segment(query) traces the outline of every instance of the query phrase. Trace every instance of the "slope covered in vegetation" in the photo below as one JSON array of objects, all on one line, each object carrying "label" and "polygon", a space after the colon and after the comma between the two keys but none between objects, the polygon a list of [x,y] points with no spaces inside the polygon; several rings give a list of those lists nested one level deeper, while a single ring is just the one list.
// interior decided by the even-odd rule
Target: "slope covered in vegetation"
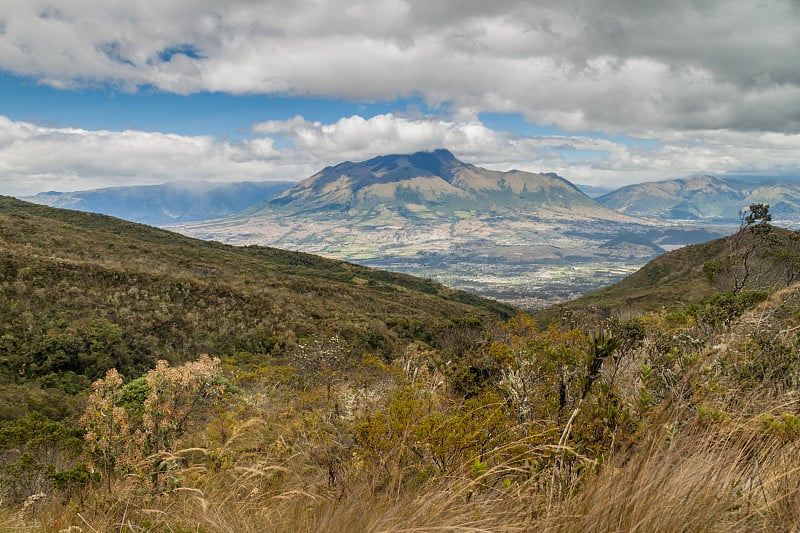
[{"label": "slope covered in vegetation", "polygon": [[536,314],[545,322],[561,314],[578,310],[596,309],[602,314],[615,309],[626,309],[635,314],[679,304],[684,306],[698,303],[717,294],[728,292],[743,294],[755,292],[768,293],[788,285],[796,280],[800,271],[800,236],[797,232],[766,224],[745,225],[733,235],[703,243],[684,247],[658,257],[620,282],[561,305],[557,305]]},{"label": "slope covered in vegetation", "polygon": [[[426,330],[401,323],[403,335],[381,349],[366,346],[341,330],[285,342],[285,350],[189,354],[148,367],[140,378],[107,370],[81,395],[81,419],[60,421],[32,412],[1,425],[0,528],[36,531],[539,531],[783,531],[800,522],[800,420],[797,415],[800,284],[766,293],[746,284],[719,291],[703,303],[635,313],[626,305],[543,326],[524,314],[498,321],[454,314],[461,304],[427,300],[449,318]],[[235,250],[213,244],[205,254],[231,254],[243,264],[218,267],[247,287],[247,258],[269,251]],[[387,325],[381,316],[403,302],[398,288],[364,327],[367,332]],[[311,316],[308,323],[330,325],[350,317],[337,305],[338,315]],[[196,255],[174,249],[181,273],[191,272]],[[206,334],[222,343],[234,333],[224,329]],[[714,262],[706,270],[715,275],[725,270]],[[315,310],[322,306],[316,296],[305,301]],[[205,245],[187,239],[186,244],[206,251]],[[17,290],[32,283],[16,277]],[[330,272],[352,267],[331,263]],[[331,282],[321,271],[319,284]]]},{"label": "slope covered in vegetation", "polygon": [[[377,271],[309,255],[259,247],[240,248],[195,240],[172,233],[108,217],[39,206],[0,197],[0,343],[3,384],[0,400],[6,406],[0,418],[13,419],[33,407],[55,416],[66,416],[70,397],[113,367],[129,378],[141,375],[161,358],[178,364],[202,353],[231,356],[246,352],[280,357],[293,355],[299,344],[337,336],[355,353],[388,357],[413,339],[433,337],[435,330],[453,320],[511,315],[511,308],[417,278]],[[54,395],[68,401],[50,401]]]}]

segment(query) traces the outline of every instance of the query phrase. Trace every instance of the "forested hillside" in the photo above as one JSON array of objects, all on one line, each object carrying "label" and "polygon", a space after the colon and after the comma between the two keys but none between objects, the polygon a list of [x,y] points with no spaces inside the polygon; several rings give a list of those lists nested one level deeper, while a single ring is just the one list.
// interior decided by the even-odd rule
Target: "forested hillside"
[{"label": "forested hillside", "polygon": [[[239,248],[195,240],[172,233],[103,216],[37,206],[8,198],[0,198],[0,288],[3,304],[0,310],[1,367],[5,385],[0,399],[7,407],[0,412],[0,418],[11,419],[34,407],[48,411],[53,416],[67,416],[72,394],[79,392],[114,366],[127,377],[138,377],[162,358],[177,364],[206,353],[233,357],[244,352],[290,357],[300,344],[337,336],[355,353],[387,358],[416,338],[429,338],[452,321],[511,315],[511,308],[417,278],[377,271],[309,255],[259,247]],[[49,401],[65,394],[71,398],[65,401]]]}]

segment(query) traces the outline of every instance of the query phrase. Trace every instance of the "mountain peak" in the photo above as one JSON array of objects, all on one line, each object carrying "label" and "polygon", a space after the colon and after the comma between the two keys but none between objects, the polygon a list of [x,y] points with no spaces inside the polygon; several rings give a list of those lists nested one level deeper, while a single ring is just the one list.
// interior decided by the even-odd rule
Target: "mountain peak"
[{"label": "mountain peak", "polygon": [[576,216],[576,209],[583,215],[591,212],[600,217],[618,217],[615,213],[605,210],[582,193],[572,184],[561,177],[520,171],[503,172],[481,168],[461,161],[448,150],[442,148],[431,151],[422,151],[410,154],[381,155],[362,162],[345,162],[326,168],[269,201],[264,208],[268,210],[279,210],[284,214],[314,214],[318,216],[370,219],[383,212],[383,222],[397,217],[424,221],[439,220],[453,220],[485,213],[537,213],[543,210],[558,211],[569,217]]},{"label": "mountain peak", "polygon": [[399,168],[413,168],[417,170],[447,179],[455,167],[468,166],[459,160],[448,149],[437,149],[432,151],[421,151],[405,155],[382,155],[361,163],[355,163],[349,162],[338,165],[332,168],[340,168],[349,167],[354,165],[365,166],[376,172],[389,171]]},{"label": "mountain peak", "polygon": [[445,148],[440,148],[429,151],[421,151],[411,154],[412,157],[422,155],[426,155],[435,157],[443,161],[458,161],[452,152]]},{"label": "mountain peak", "polygon": [[668,180],[630,185],[598,198],[599,203],[629,215],[672,220],[707,220],[711,219],[735,223],[739,221],[741,211],[754,203],[765,203],[779,207],[772,212],[783,215],[786,219],[795,218],[800,209],[800,186],[795,183],[748,182],[730,178],[707,175],[698,175],[687,178]]},{"label": "mountain peak", "polygon": [[452,172],[453,168],[457,166],[464,166],[465,164],[457,159],[451,152],[445,149],[439,149],[432,152],[418,152],[410,155],[408,159],[413,166],[420,169],[429,171],[434,175],[447,179]]}]

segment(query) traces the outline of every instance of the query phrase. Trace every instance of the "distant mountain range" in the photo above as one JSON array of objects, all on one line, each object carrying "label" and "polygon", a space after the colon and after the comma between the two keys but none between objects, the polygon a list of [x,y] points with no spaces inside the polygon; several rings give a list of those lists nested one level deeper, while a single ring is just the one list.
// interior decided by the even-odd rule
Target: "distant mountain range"
[{"label": "distant mountain range", "polygon": [[768,203],[775,222],[797,222],[800,218],[800,183],[776,180],[761,182],[752,182],[702,175],[689,178],[636,184],[624,187],[597,198],[598,202],[607,207],[632,216],[676,220],[686,220],[724,223],[737,222],[742,211],[754,203]]},{"label": "distant mountain range", "polygon": [[22,198],[34,203],[56,207],[104,214],[136,222],[159,226],[185,222],[224,217],[238,212],[282,192],[295,184],[291,182],[245,182],[226,184],[198,182],[178,182],[160,185],[115,187],[73,192],[46,192]]},{"label": "distant mountain range", "polygon": [[567,180],[554,174],[539,174],[515,170],[504,172],[489,170],[460,161],[446,149],[412,154],[380,156],[363,162],[346,162],[324,169],[273,198],[236,215],[220,220],[177,225],[174,229],[193,236],[238,244],[262,244],[319,254],[386,269],[402,271],[436,279],[446,284],[523,305],[542,305],[554,299],[566,299],[619,278],[663,251],[644,236],[654,226],[608,208],[590,198]]},{"label": "distant mountain range", "polygon": [[576,182],[576,187],[583,192],[589,197],[594,199],[609,193],[616,189],[613,187],[595,186],[583,184],[577,184]]},{"label": "distant mountain range", "polygon": [[442,149],[429,152],[379,156],[363,162],[345,162],[325,168],[300,183],[276,182],[220,184],[182,183],[140,187],[120,187],[70,193],[43,193],[26,199],[40,204],[107,214],[125,219],[169,228],[200,238],[236,244],[258,244],[314,253],[375,267],[411,273],[522,306],[540,306],[569,299],[620,279],[667,250],[714,239],[733,232],[741,211],[753,203],[769,203],[775,224],[789,226],[800,224],[800,183],[774,180],[755,182],[706,176],[632,185],[604,194],[597,188],[575,185],[557,174],[490,170],[460,161],[449,151]]},{"label": "distant mountain range", "polygon": [[774,179],[751,181],[702,175],[686,178],[634,184],[614,190],[586,185],[575,185],[554,173],[536,174],[519,171],[499,172],[486,170],[458,161],[447,149],[408,155],[381,156],[364,162],[347,162],[326,168],[303,182],[243,182],[235,183],[179,182],[148,186],[123,186],[71,192],[48,191],[21,199],[43,205],[105,214],[132,221],[160,226],[271,212],[304,216],[347,213],[347,217],[372,218],[384,210],[404,218],[429,220],[467,217],[480,214],[552,210],[551,215],[581,212],[591,218],[612,219],[616,216],[597,210],[601,206],[632,217],[676,221],[693,221],[714,224],[738,223],[740,212],[753,203],[768,203],[775,221],[789,225],[800,225],[800,182]]}]

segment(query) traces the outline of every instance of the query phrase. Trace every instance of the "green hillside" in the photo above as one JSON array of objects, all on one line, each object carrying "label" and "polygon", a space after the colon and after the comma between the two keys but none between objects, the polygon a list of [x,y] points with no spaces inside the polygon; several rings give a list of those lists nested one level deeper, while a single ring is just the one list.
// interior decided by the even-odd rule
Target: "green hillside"
[{"label": "green hillside", "polygon": [[514,311],[509,307],[410,276],[388,273],[304,254],[259,247],[235,247],[198,240],[109,217],[39,206],[4,197],[0,199],[0,369],[5,389],[0,400],[7,402],[0,418],[11,419],[42,403],[49,396],[78,392],[113,366],[129,378],[140,375],[161,359],[179,363],[203,353],[226,356],[247,352],[279,357],[293,354],[298,344],[337,335],[355,353],[389,357],[412,340],[431,340],[437,328],[458,319],[510,316]]},{"label": "green hillside", "polygon": [[555,317],[564,310],[576,310],[597,309],[604,313],[634,314],[672,306],[676,304],[686,305],[693,304],[720,292],[771,292],[788,285],[800,277],[800,233],[770,225],[759,228],[747,228],[731,236],[681,248],[657,257],[639,270],[618,283],[600,289],[583,297],[539,312],[536,316],[545,321]]}]

